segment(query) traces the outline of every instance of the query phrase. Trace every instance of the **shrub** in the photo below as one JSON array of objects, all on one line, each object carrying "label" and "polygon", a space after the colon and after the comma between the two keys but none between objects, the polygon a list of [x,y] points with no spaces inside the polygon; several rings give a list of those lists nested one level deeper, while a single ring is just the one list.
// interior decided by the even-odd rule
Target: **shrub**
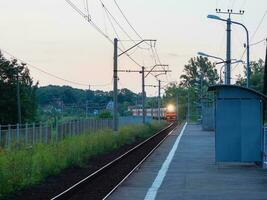
[{"label": "shrub", "polygon": [[152,135],[156,131],[163,127],[164,124],[154,123],[156,124],[144,125],[132,125],[121,127],[117,135],[110,130],[104,130],[93,133],[85,133],[79,136],[69,137],[58,143],[46,145],[44,144],[38,144],[31,147],[25,147],[24,149],[0,150],[0,199],[4,196],[37,183],[43,180],[48,176],[57,174],[64,169],[71,166],[83,166],[89,158],[111,151],[124,145],[133,143],[137,137],[144,139]]}]

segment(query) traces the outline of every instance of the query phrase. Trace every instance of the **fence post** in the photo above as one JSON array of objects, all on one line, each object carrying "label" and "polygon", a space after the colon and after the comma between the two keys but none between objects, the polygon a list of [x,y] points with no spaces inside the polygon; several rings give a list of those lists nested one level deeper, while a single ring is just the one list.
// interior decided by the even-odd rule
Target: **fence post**
[{"label": "fence post", "polygon": [[29,141],[28,130],[28,123],[26,123],[25,126],[25,138],[26,136],[25,141],[26,146],[27,145]]},{"label": "fence post", "polygon": [[43,139],[42,130],[42,122],[40,122],[39,129],[39,139],[41,139],[40,143],[43,143]]},{"label": "fence post", "polygon": [[64,129],[63,131],[64,127],[64,122],[62,122],[60,127],[61,131],[60,129],[60,133],[61,141],[64,137]]},{"label": "fence post", "polygon": [[19,142],[20,138],[20,133],[19,135],[20,129],[20,125],[18,124],[16,124],[16,143]]},{"label": "fence post", "polygon": [[58,141],[58,121],[56,121],[56,144]]},{"label": "fence post", "polygon": [[71,121],[68,121],[68,135],[71,136]]},{"label": "fence post", "polygon": [[0,125],[0,148],[2,145],[2,133],[1,128],[2,130],[1,125],[0,123]]},{"label": "fence post", "polygon": [[33,146],[35,143],[35,123],[33,123],[32,126],[32,133],[33,135],[32,134]]},{"label": "fence post", "polygon": [[7,141],[8,145],[8,149],[10,147],[11,141],[11,126],[12,125],[8,124],[8,143]]},{"label": "fence post", "polygon": [[52,122],[50,125],[51,134],[50,135],[50,139],[52,143],[54,143],[54,139],[53,135],[55,134],[53,132],[54,130]]},{"label": "fence post", "polygon": [[77,131],[77,120],[74,120],[74,134],[76,137]]},{"label": "fence post", "polygon": [[48,122],[46,122],[45,136],[45,143],[48,144]]}]

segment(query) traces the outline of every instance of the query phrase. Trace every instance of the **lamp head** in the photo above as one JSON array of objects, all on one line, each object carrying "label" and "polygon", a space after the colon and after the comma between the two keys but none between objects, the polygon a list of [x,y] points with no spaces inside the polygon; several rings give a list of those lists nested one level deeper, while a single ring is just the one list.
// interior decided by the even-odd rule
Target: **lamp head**
[{"label": "lamp head", "polygon": [[201,52],[196,53],[200,56],[207,57],[210,55],[206,55],[208,54]]},{"label": "lamp head", "polygon": [[215,15],[208,15],[207,18],[210,19],[221,20],[221,18],[219,16]]}]

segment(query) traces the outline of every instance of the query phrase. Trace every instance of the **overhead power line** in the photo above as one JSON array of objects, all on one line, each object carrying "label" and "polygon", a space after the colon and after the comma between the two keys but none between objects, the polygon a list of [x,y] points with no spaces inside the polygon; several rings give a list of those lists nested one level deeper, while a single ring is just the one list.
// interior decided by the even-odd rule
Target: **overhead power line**
[{"label": "overhead power line", "polygon": [[[264,19],[267,14],[267,10],[265,10],[265,11],[262,18],[261,19],[256,28],[250,39],[252,41],[254,38],[257,32],[262,24]],[[246,47],[243,52],[242,53],[242,54],[239,60],[242,60],[243,59],[247,49]],[[232,68],[232,72],[233,71],[238,67],[240,63],[238,63]],[[258,45],[256,44],[260,43],[264,41],[264,38],[263,41],[257,42],[251,45],[253,46],[254,45]]]},{"label": "overhead power line", "polygon": [[267,41],[267,37],[257,42],[250,44],[250,46],[254,46]]},{"label": "overhead power line", "polygon": [[114,0],[114,2],[117,7],[124,18],[127,23],[132,29],[141,40],[143,40],[142,36],[141,36],[131,24],[122,10],[118,4],[116,0]]},{"label": "overhead power line", "polygon": [[63,78],[52,73],[46,71],[35,65],[29,63],[21,59],[16,57],[12,54],[6,51],[7,50],[0,49],[0,51],[1,51],[13,58],[23,63],[27,64],[27,66],[31,67],[47,75],[57,79],[68,83],[77,85],[81,86],[85,86],[88,87],[89,85],[93,87],[99,87],[108,86],[112,84],[112,79],[110,83],[100,84],[89,84],[73,81]]},{"label": "overhead power line", "polygon": [[[90,23],[96,30],[112,44],[114,44],[112,39],[106,34],[105,35],[104,31],[100,28],[93,22],[91,17],[89,17],[74,4],[69,0],[65,0],[75,11]],[[128,54],[126,53],[125,55],[133,62],[138,66],[141,67],[142,65],[140,64],[135,60]],[[117,48],[121,51],[124,51],[120,48]]]}]

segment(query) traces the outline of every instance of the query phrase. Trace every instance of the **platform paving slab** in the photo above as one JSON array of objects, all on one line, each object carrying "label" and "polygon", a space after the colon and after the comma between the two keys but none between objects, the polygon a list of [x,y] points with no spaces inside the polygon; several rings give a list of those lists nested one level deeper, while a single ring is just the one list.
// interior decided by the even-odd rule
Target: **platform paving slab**
[{"label": "platform paving slab", "polygon": [[[214,132],[210,132],[202,131],[200,125],[187,125],[176,152],[161,186],[157,191],[156,199],[172,200],[196,200],[194,199],[209,200],[267,200],[267,171],[258,167],[253,164],[233,164],[215,163],[215,143]],[[165,140],[165,141],[122,185],[115,191],[109,199],[120,200],[126,200],[144,199],[148,190],[151,186],[177,138],[181,130],[177,130]]]}]

